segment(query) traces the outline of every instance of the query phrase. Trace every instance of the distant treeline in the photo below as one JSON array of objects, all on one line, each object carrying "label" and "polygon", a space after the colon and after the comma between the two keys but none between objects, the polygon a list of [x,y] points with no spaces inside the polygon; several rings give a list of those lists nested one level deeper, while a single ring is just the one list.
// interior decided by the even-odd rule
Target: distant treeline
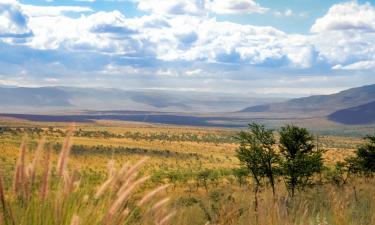
[{"label": "distant treeline", "polygon": [[[115,133],[107,131],[91,131],[80,129],[74,132],[73,136],[77,137],[100,138],[127,138],[135,140],[160,141],[172,141],[183,142],[187,141],[196,142],[221,143],[232,143],[235,141],[232,133],[222,133],[218,134],[214,133],[202,133],[204,134],[186,133],[172,134],[163,132],[147,133],[135,132]],[[30,134],[34,134],[39,136],[45,134],[54,136],[58,136],[65,137],[66,133],[64,130],[50,127],[46,129],[35,127],[19,127],[15,128],[9,127],[0,127],[0,135],[5,134],[9,134],[14,135],[26,133]]]}]

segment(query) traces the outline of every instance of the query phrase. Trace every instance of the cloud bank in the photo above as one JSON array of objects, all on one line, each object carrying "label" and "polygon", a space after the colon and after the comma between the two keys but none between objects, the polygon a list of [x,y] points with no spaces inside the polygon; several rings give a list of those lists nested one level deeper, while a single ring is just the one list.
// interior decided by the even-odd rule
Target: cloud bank
[{"label": "cloud bank", "polygon": [[[13,71],[0,71],[3,75],[10,74],[28,74],[30,81],[50,79],[57,82],[65,79],[70,82],[81,79],[93,84],[107,78],[109,87],[116,82],[129,79],[143,83],[149,82],[153,85],[169,85],[173,86],[173,82],[179,82],[177,78],[186,79],[193,83],[198,82],[215,83],[211,89],[217,88],[219,82],[246,80],[250,83],[258,79],[274,80],[277,72],[278,78],[309,73],[321,76],[322,73],[337,75],[337,71],[357,70],[362,72],[373,69],[375,64],[375,8],[369,3],[361,4],[355,1],[333,5],[323,17],[316,19],[308,34],[289,34],[270,26],[258,26],[218,20],[215,15],[260,13],[266,13],[270,10],[253,1],[235,0],[222,1],[216,0],[194,0],[162,1],[140,0],[135,1],[137,8],[147,14],[139,17],[128,17],[119,11],[97,11],[85,6],[40,6],[26,5],[12,0],[0,0],[0,51],[8,51],[14,57],[0,56],[0,65],[12,64]],[[25,64],[32,60],[34,67]],[[163,77],[175,77],[173,81]]]}]

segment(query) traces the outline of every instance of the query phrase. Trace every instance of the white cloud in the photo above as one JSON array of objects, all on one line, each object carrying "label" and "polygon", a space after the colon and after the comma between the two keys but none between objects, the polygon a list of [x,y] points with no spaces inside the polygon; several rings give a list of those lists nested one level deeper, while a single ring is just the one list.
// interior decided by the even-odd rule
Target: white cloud
[{"label": "white cloud", "polygon": [[[285,65],[289,63],[296,67],[306,67],[310,64],[309,57],[310,49],[297,44],[287,48],[289,36],[275,28],[244,25],[228,22],[222,22],[203,16],[194,16],[201,13],[200,7],[204,7],[204,2],[199,0],[190,1],[166,1],[158,2],[154,1],[140,0],[138,7],[153,11],[158,9],[181,15],[172,17],[166,17],[162,15],[153,14],[136,18],[127,18],[118,11],[93,13],[89,15],[82,15],[77,18],[70,17],[64,12],[90,12],[91,9],[83,7],[52,7],[20,5],[29,18],[28,27],[33,31],[34,37],[25,44],[37,49],[62,49],[70,51],[86,51],[97,52],[101,54],[124,55],[135,57],[155,57],[160,60],[167,61],[183,60],[188,61],[198,61],[228,63],[243,63],[252,65],[275,64]],[[217,4],[221,7],[230,6],[212,0],[209,4]],[[241,1],[237,1],[237,5],[232,5],[232,11],[241,5]],[[250,2],[248,6],[255,6]],[[187,15],[183,13],[192,14],[196,15]]]},{"label": "white cloud", "polygon": [[334,65],[333,69],[354,69],[365,68],[366,62],[374,60],[375,50],[375,10],[373,6],[368,3],[360,4],[355,1],[333,5],[329,10],[325,16],[316,20],[315,24],[310,28],[313,35],[310,39],[315,46],[321,58],[328,63]]},{"label": "white cloud", "polygon": [[195,69],[193,70],[189,70],[184,73],[188,76],[194,77],[195,76],[198,76],[205,73],[204,72],[202,69]]},{"label": "white cloud", "polygon": [[[128,76],[133,77],[152,76],[165,79],[176,79],[180,78],[201,80],[207,78],[214,80],[218,77],[232,79],[256,79],[250,71],[260,68],[271,70],[275,68],[294,72],[303,69],[315,68],[320,63],[328,64],[327,68],[338,70],[368,70],[374,68],[375,42],[375,34],[367,29],[327,29],[320,25],[309,35],[291,35],[269,26],[255,26],[221,21],[209,15],[205,15],[208,6],[197,0],[189,1],[150,1],[142,6],[140,1],[138,6],[151,12],[149,15],[129,18],[119,11],[103,12],[105,11],[93,12],[90,8],[80,7],[37,7],[15,3],[11,3],[24,19],[25,23],[14,23],[7,14],[0,14],[0,31],[12,31],[12,35],[32,32],[33,36],[21,43],[10,43],[10,46],[27,48],[20,49],[22,58],[27,58],[25,51],[53,52],[49,64],[61,61],[65,57],[64,63],[59,64],[58,71],[56,64],[47,71],[68,72],[91,70],[104,77],[116,78]],[[324,24],[334,10],[330,9],[326,15],[315,23]],[[356,3],[342,3],[347,7],[357,4],[357,10],[363,10],[363,5]],[[226,72],[221,70],[227,67],[237,68],[240,72]],[[285,11],[285,15],[299,16],[297,13]],[[71,67],[70,63],[76,65],[74,69],[65,69]],[[215,2],[223,7],[226,3]],[[249,13],[241,10],[235,13]],[[367,4],[364,11],[369,11]],[[232,10],[237,8],[232,4]],[[331,8],[341,8],[336,5]],[[267,79],[268,84],[273,79]],[[241,81],[235,84],[240,85]]]},{"label": "white cloud", "polygon": [[22,11],[26,14],[31,17],[44,16],[59,16],[65,13],[73,13],[71,12],[78,13],[85,13],[94,11],[92,9],[88,7],[72,6],[43,6],[25,5],[21,5]]},{"label": "white cloud", "polygon": [[336,65],[332,67],[335,70],[371,70],[375,69],[375,61],[360,61],[355,63],[343,66],[344,65]]},{"label": "white cloud", "polygon": [[289,36],[283,32],[272,27],[263,27],[216,21],[216,19],[198,16],[184,15],[169,17],[154,14],[137,18],[127,18],[118,11],[93,13],[89,15],[82,15],[76,19],[63,14],[67,10],[72,10],[73,12],[86,11],[86,8],[62,8],[58,7],[49,10],[49,14],[42,15],[43,7],[35,8],[30,7],[26,11],[30,17],[28,25],[35,35],[26,45],[39,49],[62,49],[70,51],[85,51],[98,52],[99,54],[124,55],[135,57],[155,57],[160,60],[167,61],[174,61],[178,60],[229,63],[241,63],[253,65],[272,64],[285,65],[289,64],[295,67],[307,67],[311,64],[310,59],[311,48],[296,44],[289,46]]},{"label": "white cloud", "polygon": [[317,19],[313,26],[311,27],[311,31],[315,33],[325,32],[330,31],[342,31],[353,30],[361,32],[375,32],[375,10],[370,3],[360,4],[355,1],[345,3],[337,4],[331,7],[326,15],[321,18]]},{"label": "white cloud", "polygon": [[136,75],[140,73],[141,71],[140,69],[132,66],[122,66],[111,63],[107,65],[106,65],[104,69],[100,72],[101,74],[110,75]]},{"label": "white cloud", "polygon": [[177,1],[163,0],[158,1],[152,0],[138,0],[138,9],[145,11],[151,12],[155,14],[168,15],[166,14],[173,15],[183,15],[187,14],[194,15],[202,14],[204,9],[204,1],[202,0],[175,0]]},{"label": "white cloud", "polygon": [[287,9],[284,13],[285,16],[292,16],[293,15],[293,11],[291,9]]},{"label": "white cloud", "polygon": [[261,13],[265,13],[268,9],[260,6],[259,4],[252,0],[190,0],[162,0],[158,1],[152,0],[135,0],[138,4],[138,9],[145,11],[151,12],[155,14],[168,15],[205,15],[210,12],[218,14],[238,14]]},{"label": "white cloud", "polygon": [[14,38],[21,37],[21,38],[28,37],[32,35],[32,33],[28,27],[28,19],[26,15],[22,12],[20,6],[15,1],[7,0],[1,0],[0,3],[0,37],[10,38]]},{"label": "white cloud", "polygon": [[226,1],[220,0],[207,0],[206,3],[206,8],[211,11],[218,14],[238,14],[259,13],[264,13],[269,10],[268,9],[260,6],[259,4],[252,0],[224,0]]}]

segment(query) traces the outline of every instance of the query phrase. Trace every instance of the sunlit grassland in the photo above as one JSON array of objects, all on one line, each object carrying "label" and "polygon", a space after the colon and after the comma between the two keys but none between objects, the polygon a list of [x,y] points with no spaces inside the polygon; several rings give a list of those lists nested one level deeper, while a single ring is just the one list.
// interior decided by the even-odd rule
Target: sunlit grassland
[{"label": "sunlit grassland", "polygon": [[[81,204],[86,195],[93,196],[97,187],[108,178],[108,162],[112,160],[118,169],[125,161],[131,165],[148,156],[148,161],[139,171],[139,175],[150,175],[151,177],[133,198],[139,199],[143,192],[166,182],[172,185],[163,194],[171,198],[167,210],[176,210],[176,214],[171,220],[171,224],[256,224],[256,218],[260,219],[257,224],[344,225],[370,225],[375,223],[375,182],[373,178],[352,178],[346,186],[338,186],[330,182],[327,177],[317,179],[319,185],[299,192],[294,199],[289,198],[283,180],[279,179],[277,184],[278,198],[275,203],[269,188],[264,187],[260,196],[258,216],[253,212],[253,196],[251,178],[246,178],[241,182],[232,171],[240,167],[236,154],[237,142],[232,138],[238,130],[154,125],[135,123],[101,123],[95,124],[76,124],[75,130],[87,131],[91,136],[72,135],[73,146],[69,160],[69,170],[80,174],[80,188],[70,196],[64,208],[69,215],[61,224],[70,224],[74,213],[84,218],[81,224],[102,224],[96,219],[102,217],[100,209],[104,210],[112,201],[106,200],[102,207],[90,205],[84,210]],[[43,130],[38,134],[31,132],[27,134],[29,139],[26,157],[26,161],[31,161],[39,139],[45,137],[50,146],[52,163],[56,165],[65,135],[67,124],[61,123],[40,123],[19,122],[6,124],[11,128],[22,127],[21,131],[14,134],[0,133],[0,157],[1,169],[7,189],[11,189],[15,167],[19,154],[19,145],[28,128],[38,127]],[[334,163],[352,155],[357,146],[364,141],[359,137],[319,136],[317,141],[319,147],[325,149],[324,157],[326,166],[333,168]],[[151,217],[142,219],[143,224],[154,224]],[[22,209],[15,205],[15,210],[22,215]],[[55,212],[46,210],[46,214]],[[94,212],[90,219],[90,211]],[[47,222],[39,224],[53,224]],[[24,222],[21,224],[34,224]]]}]

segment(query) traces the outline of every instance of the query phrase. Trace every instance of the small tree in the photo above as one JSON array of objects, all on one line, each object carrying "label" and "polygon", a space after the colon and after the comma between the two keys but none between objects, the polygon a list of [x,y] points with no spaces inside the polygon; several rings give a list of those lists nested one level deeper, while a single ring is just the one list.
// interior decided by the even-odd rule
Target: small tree
[{"label": "small tree", "polygon": [[293,197],[297,188],[302,188],[306,186],[309,182],[311,178],[315,173],[319,173],[322,171],[323,167],[322,151],[316,148],[313,143],[313,136],[304,128],[300,128],[296,126],[290,125],[281,128],[280,133],[279,148],[281,153],[283,157],[281,165],[282,169],[290,195]]},{"label": "small tree", "polygon": [[368,142],[368,143],[362,145],[357,149],[356,156],[359,166],[364,173],[368,175],[370,175],[375,172],[375,134],[372,136],[368,136],[364,138],[369,141]]},{"label": "small tree", "polygon": [[237,151],[237,156],[241,162],[250,173],[253,178],[255,186],[254,187],[254,202],[255,210],[257,210],[258,202],[257,195],[260,187],[261,187],[263,178],[268,178],[270,184],[272,188],[274,196],[275,198],[275,164],[278,160],[278,156],[274,149],[275,141],[272,130],[266,129],[264,125],[260,125],[254,123],[249,125],[250,132],[242,131],[237,135],[240,145]]}]

